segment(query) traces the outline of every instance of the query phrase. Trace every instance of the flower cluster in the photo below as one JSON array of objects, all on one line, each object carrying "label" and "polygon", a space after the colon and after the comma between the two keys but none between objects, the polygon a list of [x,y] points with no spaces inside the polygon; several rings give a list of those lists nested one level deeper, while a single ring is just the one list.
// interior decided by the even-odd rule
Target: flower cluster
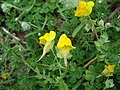
[{"label": "flower cluster", "polygon": [[[59,39],[57,45],[57,50],[61,58],[62,57],[64,59],[64,63],[67,68],[67,59],[70,54],[70,51],[76,48],[76,47],[73,46],[71,41],[70,38],[68,38],[66,34],[62,34]],[[56,33],[53,31],[49,31],[51,32],[47,33],[39,38],[40,42],[40,44],[44,45],[43,52],[43,53],[39,60],[38,61],[42,59],[45,54],[51,50],[49,49],[52,49],[54,45],[54,40],[56,36]],[[83,1],[80,1],[75,13],[75,16],[79,17],[88,16],[91,14],[93,6],[94,6],[94,2],[92,1],[87,2]],[[110,65],[106,66],[105,64],[105,68],[100,75],[99,74],[96,78],[103,76],[111,76],[113,74],[115,65]]]},{"label": "flower cluster", "polygon": [[[67,57],[72,49],[74,49],[76,48],[72,46],[72,42],[71,41],[66,35],[67,34],[62,34],[59,39],[57,46],[59,52],[64,59],[65,66],[67,66]],[[45,45],[43,49],[43,53],[39,60],[37,61],[41,60],[46,53],[49,52],[50,48],[51,50],[54,44],[54,41],[56,34],[54,31],[50,31],[50,32],[45,34],[45,35],[40,37],[39,40],[40,40],[40,44],[41,44]]]}]

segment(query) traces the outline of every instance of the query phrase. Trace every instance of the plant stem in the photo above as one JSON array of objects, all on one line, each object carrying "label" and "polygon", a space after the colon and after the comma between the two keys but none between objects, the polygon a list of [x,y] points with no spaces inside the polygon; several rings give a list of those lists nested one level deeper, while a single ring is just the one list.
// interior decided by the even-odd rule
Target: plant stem
[{"label": "plant stem", "polygon": [[[63,68],[63,67],[58,61],[58,59],[53,50],[52,48],[51,50],[56,60],[58,65]],[[59,69],[60,77],[62,75],[60,67]]]},{"label": "plant stem", "polygon": [[[99,39],[97,33],[96,28],[95,30],[95,26],[94,29],[93,29],[96,36],[97,40]],[[91,20],[92,20],[90,16],[87,17]]]},{"label": "plant stem", "polygon": [[59,10],[60,15],[61,15],[66,22],[67,22],[67,20],[62,11],[59,5],[57,4],[56,4]]},{"label": "plant stem", "polygon": [[43,58],[46,53],[43,53],[42,55],[37,62],[38,62]]},{"label": "plant stem", "polygon": [[17,41],[21,42],[21,43],[25,44],[27,43],[23,41],[22,43],[19,38],[15,36],[12,35],[6,28],[2,27],[1,26],[2,31],[4,31],[7,35],[11,37]]},{"label": "plant stem", "polygon": [[42,29],[43,30],[47,22],[47,16],[46,14],[45,20],[43,24]]},{"label": "plant stem", "polygon": [[98,36],[96,29],[94,30],[97,40],[99,39]]},{"label": "plant stem", "polygon": [[3,27],[0,28],[8,35],[17,41],[21,41],[20,40],[18,37],[11,35],[11,33]]},{"label": "plant stem", "polygon": [[68,58],[64,57],[64,63],[67,68],[67,59]]},{"label": "plant stem", "polygon": [[120,10],[120,6],[116,8],[111,14],[108,18],[107,20],[109,20]]},{"label": "plant stem", "polygon": [[84,65],[84,68],[88,67],[92,62],[96,61],[97,57],[94,58],[88,62],[88,63]]}]

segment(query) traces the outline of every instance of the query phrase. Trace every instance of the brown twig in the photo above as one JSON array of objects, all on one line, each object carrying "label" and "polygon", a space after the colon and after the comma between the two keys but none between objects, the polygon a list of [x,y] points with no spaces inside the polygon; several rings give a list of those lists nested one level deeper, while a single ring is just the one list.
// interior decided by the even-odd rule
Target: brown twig
[{"label": "brown twig", "polygon": [[109,16],[107,20],[111,20],[112,17],[120,10],[120,6],[116,8]]},{"label": "brown twig", "polygon": [[94,58],[88,62],[88,63],[84,65],[84,68],[88,67],[92,62],[96,61],[97,57]]},{"label": "brown twig", "polygon": [[0,28],[7,34],[13,38],[18,41],[19,41],[21,40],[17,37],[12,35],[6,28],[2,27]]},{"label": "brown twig", "polygon": [[[1,27],[2,31],[4,31],[7,35],[11,37],[17,41],[20,41],[20,38],[17,37],[12,35],[5,27]],[[26,44],[26,42],[21,42],[24,44]]]}]

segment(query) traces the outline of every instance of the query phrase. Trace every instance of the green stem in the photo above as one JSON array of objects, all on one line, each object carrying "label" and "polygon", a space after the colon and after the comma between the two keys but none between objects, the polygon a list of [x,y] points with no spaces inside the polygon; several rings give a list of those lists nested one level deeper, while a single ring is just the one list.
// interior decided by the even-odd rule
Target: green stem
[{"label": "green stem", "polygon": [[[96,29],[94,27],[94,32],[96,36],[97,40],[99,39],[98,36]],[[90,16],[87,17],[91,20],[92,20]]]},{"label": "green stem", "polygon": [[60,15],[61,15],[66,22],[67,22],[67,20],[62,11],[59,5],[57,4],[56,4],[59,10]]},{"label": "green stem", "polygon": [[20,39],[14,36],[7,30],[5,29],[7,28],[1,27],[2,31],[4,31],[7,35],[11,37],[17,41],[20,41]]},{"label": "green stem", "polygon": [[99,39],[98,36],[96,29],[94,30],[97,40]]},{"label": "green stem", "polygon": [[38,62],[43,58],[46,53],[43,52],[42,56],[41,56],[37,62]]},{"label": "green stem", "polygon": [[79,25],[80,26],[77,26],[74,30],[72,34],[72,37],[75,37],[76,35],[85,24],[86,23],[81,22]]},{"label": "green stem", "polygon": [[40,30],[41,30],[41,27],[39,27],[29,22],[28,22],[30,25]]},{"label": "green stem", "polygon": [[67,59],[68,58],[64,57],[64,63],[67,68]]},{"label": "green stem", "polygon": [[11,4],[10,3],[11,7],[12,7],[18,10],[22,11],[25,10],[18,7]]},{"label": "green stem", "polygon": [[47,16],[46,14],[45,20],[43,24],[42,29],[43,30],[47,22]]},{"label": "green stem", "polygon": [[84,65],[84,68],[88,67],[89,65],[95,61],[96,61],[97,57],[94,58],[88,62],[88,63]]},{"label": "green stem", "polygon": [[[57,57],[54,52],[52,48],[51,50],[56,60],[58,65],[62,68],[64,68],[59,62]],[[60,77],[62,75],[60,67],[59,69]]]},{"label": "green stem", "polygon": [[55,57],[56,60],[58,64],[61,68],[64,68],[59,62],[57,57],[54,52],[52,48],[51,50],[52,52]]}]

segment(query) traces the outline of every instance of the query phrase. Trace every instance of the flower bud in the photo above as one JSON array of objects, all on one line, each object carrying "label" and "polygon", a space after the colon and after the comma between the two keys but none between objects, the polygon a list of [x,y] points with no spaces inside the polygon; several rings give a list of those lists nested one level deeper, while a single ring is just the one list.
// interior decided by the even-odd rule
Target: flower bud
[{"label": "flower bud", "polygon": [[23,29],[24,30],[29,30],[31,27],[28,23],[23,21],[22,23],[21,21],[21,26]]},{"label": "flower bud", "polygon": [[109,22],[105,24],[106,29],[107,28],[111,26],[111,24]]},{"label": "flower bud", "polygon": [[98,23],[98,25],[104,27],[104,21],[102,20],[101,19]]},{"label": "flower bud", "polygon": [[18,21],[19,18],[15,18],[15,21]]},{"label": "flower bud", "polygon": [[5,74],[4,73],[1,77],[5,80],[7,79],[7,75]]},{"label": "flower bud", "polygon": [[98,0],[98,3],[102,3],[104,1],[102,0]]},{"label": "flower bud", "polygon": [[1,7],[4,13],[5,12],[9,12],[12,7],[11,4],[10,4],[6,2],[4,2],[1,6]]},{"label": "flower bud", "polygon": [[21,1],[19,0],[14,0],[14,3],[19,3]]}]

